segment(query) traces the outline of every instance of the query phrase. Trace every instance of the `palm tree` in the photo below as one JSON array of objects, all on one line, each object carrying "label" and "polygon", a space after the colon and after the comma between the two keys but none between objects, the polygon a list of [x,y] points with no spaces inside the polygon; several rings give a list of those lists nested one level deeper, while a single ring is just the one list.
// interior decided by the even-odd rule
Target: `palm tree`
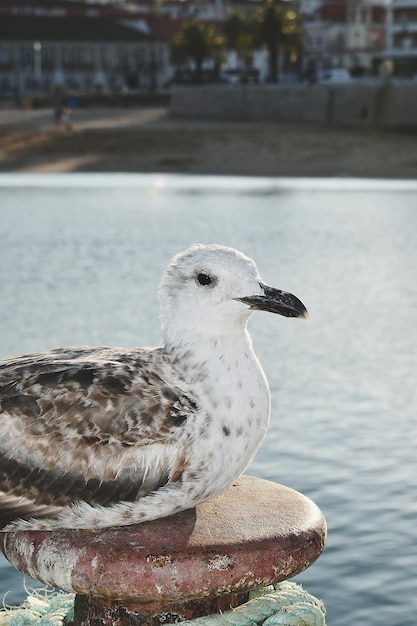
[{"label": "palm tree", "polygon": [[267,81],[275,83],[279,81],[279,55],[283,52],[288,52],[292,55],[296,55],[302,48],[303,39],[301,30],[298,24],[298,17],[295,11],[285,2],[281,0],[265,0],[264,4],[258,13],[259,35],[260,42],[264,44],[268,51],[268,72]]},{"label": "palm tree", "polygon": [[222,61],[224,46],[223,38],[215,31],[214,27],[202,23],[196,20],[190,20],[182,25],[179,31],[170,42],[170,53],[172,63],[178,67],[180,67],[191,60],[195,63],[196,77],[196,82],[202,82],[202,67],[205,60],[212,59],[218,62]]},{"label": "palm tree", "polygon": [[224,22],[223,28],[223,32],[225,36],[228,49],[236,50],[246,66],[250,65],[251,58],[251,54],[256,47],[256,20],[243,14],[238,11],[232,11]]}]

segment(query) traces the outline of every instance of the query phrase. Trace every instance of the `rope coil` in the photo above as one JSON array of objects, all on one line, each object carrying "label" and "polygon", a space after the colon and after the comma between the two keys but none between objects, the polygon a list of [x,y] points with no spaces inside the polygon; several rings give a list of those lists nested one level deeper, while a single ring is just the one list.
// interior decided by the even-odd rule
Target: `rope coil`
[{"label": "rope coil", "polygon": [[[181,626],[325,626],[325,608],[322,602],[308,593],[298,584],[286,581],[251,593],[250,598],[246,603],[226,612],[215,614],[181,622]],[[32,592],[20,607],[6,607],[0,611],[0,626],[60,626],[73,620],[74,594],[62,592],[52,592],[44,591]]]}]

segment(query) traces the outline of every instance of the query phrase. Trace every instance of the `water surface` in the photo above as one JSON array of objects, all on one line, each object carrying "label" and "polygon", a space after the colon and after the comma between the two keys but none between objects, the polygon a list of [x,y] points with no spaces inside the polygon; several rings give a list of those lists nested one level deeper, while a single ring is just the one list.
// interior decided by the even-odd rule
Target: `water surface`
[{"label": "water surface", "polygon": [[[256,312],[249,324],[255,346],[270,383],[272,395],[272,421],[267,437],[248,473],[289,485],[313,499],[322,508],[329,526],[328,546],[318,562],[296,579],[326,603],[329,626],[415,626],[417,610],[417,474],[416,470],[417,270],[417,184],[395,181],[228,178],[154,175],[74,175],[0,175],[0,357],[69,345],[96,344],[127,346],[160,344],[157,287],[160,275],[173,254],[195,242],[229,244],[255,258],[264,280],[270,285],[292,291],[307,304],[311,318],[309,323]],[[0,598],[9,589],[8,603],[21,601],[25,596],[22,575],[0,561]]]}]

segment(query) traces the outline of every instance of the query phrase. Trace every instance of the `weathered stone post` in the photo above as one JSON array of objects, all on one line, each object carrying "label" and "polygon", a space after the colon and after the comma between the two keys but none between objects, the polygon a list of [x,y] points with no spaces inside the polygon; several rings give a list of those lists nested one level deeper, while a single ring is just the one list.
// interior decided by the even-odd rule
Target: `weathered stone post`
[{"label": "weathered stone post", "polygon": [[41,531],[18,531],[0,535],[0,546],[7,559],[19,570],[41,582],[76,593],[74,621],[77,626],[115,626],[160,625],[227,610],[246,602],[249,591],[293,577],[310,566],[322,552],[326,537],[326,525],[323,515],[313,502],[298,492],[266,480],[245,476],[221,496],[191,510],[166,518],[133,526],[93,531],[65,530],[49,532]]}]

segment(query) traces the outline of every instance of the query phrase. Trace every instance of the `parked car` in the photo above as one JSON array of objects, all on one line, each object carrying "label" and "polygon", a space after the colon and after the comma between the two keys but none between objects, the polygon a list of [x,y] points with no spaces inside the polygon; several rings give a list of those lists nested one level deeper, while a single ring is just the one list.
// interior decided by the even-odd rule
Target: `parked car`
[{"label": "parked car", "polygon": [[259,83],[259,70],[255,68],[251,67],[250,68],[230,69],[223,71],[220,75],[221,81],[230,84],[255,84]]},{"label": "parked car", "polygon": [[197,74],[196,70],[186,69],[176,69],[172,77],[166,79],[163,83],[163,87],[168,87],[173,84],[190,85],[213,83],[221,81],[218,70],[214,69],[203,69],[199,75]]},{"label": "parked car", "polygon": [[351,77],[349,71],[344,68],[336,68],[332,69],[325,69],[317,71],[317,82],[322,83],[346,83],[351,81]]}]

